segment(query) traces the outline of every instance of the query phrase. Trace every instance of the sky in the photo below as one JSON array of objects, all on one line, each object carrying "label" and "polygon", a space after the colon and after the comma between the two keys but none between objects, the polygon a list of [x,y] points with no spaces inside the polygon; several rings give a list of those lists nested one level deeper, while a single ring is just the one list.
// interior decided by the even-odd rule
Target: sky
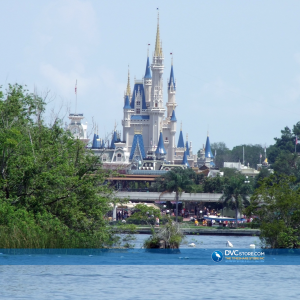
[{"label": "sky", "polygon": [[62,117],[69,111],[75,112],[75,83],[77,79],[77,112],[83,113],[91,131],[93,123],[98,125],[100,138],[113,130],[116,121],[117,129],[122,131],[121,121],[123,116],[123,97],[127,82],[128,64],[131,72],[131,89],[135,79],[142,79],[145,71],[148,44],[150,44],[150,57],[154,51],[157,20],[157,7],[160,14],[160,31],[165,59],[164,82],[164,101],[167,102],[167,81],[170,74],[171,58],[169,53],[173,52],[174,72],[177,83],[176,100],[178,104],[176,115],[178,123],[182,122],[184,138],[187,132],[195,153],[205,143],[208,130],[211,142],[225,142],[229,148],[243,144],[254,144],[271,145],[285,126],[291,127],[300,120],[300,1],[253,0],[249,1],[231,0],[191,1],[141,1],[129,0],[123,1],[49,0],[9,0],[0,0],[1,9],[0,28],[1,43],[0,52],[0,84],[4,90],[9,83],[20,83],[44,97],[48,91],[46,117],[50,121],[52,112],[59,112]]}]

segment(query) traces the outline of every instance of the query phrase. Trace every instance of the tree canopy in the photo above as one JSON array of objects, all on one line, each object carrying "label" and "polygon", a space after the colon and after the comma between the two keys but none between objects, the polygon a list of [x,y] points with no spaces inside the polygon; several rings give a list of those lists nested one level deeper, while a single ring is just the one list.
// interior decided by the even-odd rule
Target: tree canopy
[{"label": "tree canopy", "polygon": [[5,93],[0,92],[0,169],[1,173],[0,182],[0,232],[1,236],[0,247],[99,247],[113,242],[112,233],[106,225],[104,216],[111,209],[109,205],[113,193],[104,183],[108,175],[99,168],[99,160],[85,146],[80,140],[74,139],[70,133],[62,128],[60,121],[56,120],[51,127],[47,126],[41,115],[45,108],[45,104],[41,98],[28,92],[24,87],[17,85],[10,85]]},{"label": "tree canopy", "polygon": [[269,248],[299,248],[300,244],[300,189],[295,183],[295,177],[283,175],[275,174],[263,179],[259,187],[255,191],[251,199],[250,204],[245,211],[248,216],[255,216],[257,217],[255,222],[260,225],[261,234],[260,236],[263,246]]}]

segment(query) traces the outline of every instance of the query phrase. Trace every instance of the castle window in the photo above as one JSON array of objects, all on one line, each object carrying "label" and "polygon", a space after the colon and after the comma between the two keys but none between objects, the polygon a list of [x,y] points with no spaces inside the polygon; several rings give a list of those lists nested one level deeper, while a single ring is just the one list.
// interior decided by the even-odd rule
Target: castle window
[{"label": "castle window", "polygon": [[121,156],[120,152],[118,155],[117,153],[117,161],[121,161],[122,154]]},{"label": "castle window", "polygon": [[140,105],[140,101],[138,101],[137,100],[136,105]]},{"label": "castle window", "polygon": [[140,114],[140,109],[138,109],[140,108],[136,109],[136,113],[139,114]]},{"label": "castle window", "polygon": [[165,139],[167,142],[168,138],[168,137],[166,137]]},{"label": "castle window", "polygon": [[158,103],[156,101],[155,106],[156,107],[158,107]]}]

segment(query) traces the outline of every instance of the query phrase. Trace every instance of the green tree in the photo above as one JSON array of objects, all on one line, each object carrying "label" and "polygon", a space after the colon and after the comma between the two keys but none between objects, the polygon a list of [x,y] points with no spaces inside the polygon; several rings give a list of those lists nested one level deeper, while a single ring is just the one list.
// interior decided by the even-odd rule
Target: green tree
[{"label": "green tree", "polygon": [[262,168],[259,173],[255,178],[254,189],[255,187],[255,189],[259,187],[261,182],[264,178],[266,178],[271,175],[270,174],[269,170],[266,168]]},{"label": "green tree", "polygon": [[[286,126],[282,131],[281,129],[281,137],[279,138],[274,138],[275,142],[275,144],[271,146],[267,149],[268,157],[270,164],[275,163],[275,162],[277,158],[281,153],[282,152],[287,153],[294,153],[295,151],[295,141],[296,135],[300,135],[300,122],[297,123],[297,124],[293,126],[293,130]],[[297,152],[299,152],[300,150],[300,145],[297,145]]]},{"label": "green tree", "polygon": [[21,246],[26,247],[26,232],[34,232],[30,240],[40,240],[36,237],[46,237],[40,247],[99,247],[113,242],[113,236],[104,219],[106,213],[111,209],[108,203],[112,201],[112,191],[104,182],[109,175],[100,168],[98,158],[89,151],[81,141],[73,138],[70,133],[62,129],[58,120],[50,127],[46,126],[42,116],[45,106],[41,98],[29,93],[22,86],[17,85],[9,85],[6,93],[0,92],[0,169],[1,173],[0,182],[0,228],[10,240],[14,240],[14,233],[19,232],[18,238],[24,242]]},{"label": "green tree", "polygon": [[215,166],[218,168],[223,168],[224,164],[224,162],[228,161],[232,161],[231,155],[231,151],[226,145],[224,142],[217,142],[211,144],[212,153],[215,154],[216,152],[215,161]]},{"label": "green tree", "polygon": [[222,197],[219,199],[226,205],[236,210],[235,211],[236,227],[237,227],[238,212],[241,212],[244,207],[249,201],[248,202],[248,197],[252,191],[252,182],[247,183],[249,181],[245,176],[241,175],[237,175],[237,176],[230,177],[224,185],[224,193]]},{"label": "green tree", "polygon": [[161,176],[158,178],[156,183],[158,186],[160,190],[162,190],[161,196],[166,193],[173,193],[174,191],[176,198],[176,223],[178,220],[178,207],[179,195],[180,197],[183,192],[190,190],[192,185],[193,185],[193,182],[190,177],[191,171],[192,170],[179,168],[174,168]]},{"label": "green tree", "polygon": [[206,193],[222,193],[224,188],[224,183],[226,179],[223,178],[219,176],[215,176],[217,177],[209,178],[208,177],[204,180],[203,185],[203,192]]},{"label": "green tree", "polygon": [[248,216],[256,215],[258,217],[257,222],[259,223],[261,232],[260,238],[264,247],[271,248],[300,248],[300,191],[298,186],[295,186],[295,177],[277,174],[274,174],[262,180],[259,188],[256,189],[250,200],[250,204],[245,211]]},{"label": "green tree", "polygon": [[147,221],[149,216],[160,217],[160,210],[153,207],[150,207],[144,204],[137,204],[135,207],[134,214],[133,212],[133,217],[142,220]]},{"label": "green tree", "polygon": [[231,157],[233,162],[237,162],[239,161],[243,162],[243,147],[244,149],[244,153],[245,165],[249,164],[250,167],[255,168],[260,161],[260,154],[262,154],[264,150],[262,146],[260,145],[252,145],[248,144],[250,145],[244,145],[236,146],[232,149],[231,153]]}]

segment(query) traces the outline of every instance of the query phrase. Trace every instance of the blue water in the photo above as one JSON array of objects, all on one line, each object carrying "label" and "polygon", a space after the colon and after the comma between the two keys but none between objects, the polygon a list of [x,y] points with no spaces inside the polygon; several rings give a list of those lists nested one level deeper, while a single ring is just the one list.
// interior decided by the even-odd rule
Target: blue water
[{"label": "blue water", "polygon": [[[161,299],[285,299],[300,299],[299,287],[300,271],[300,266],[234,265],[215,265],[210,266],[141,266],[137,265],[131,266],[124,266],[114,265],[110,266],[80,265],[44,265],[34,266],[28,265],[0,266],[0,299]],[[246,248],[253,242],[259,243],[258,237],[190,236],[187,242],[194,242],[198,248],[210,248],[215,249],[224,248],[226,241],[230,240],[234,247]],[[146,235],[137,235],[136,247],[140,247]]]}]

